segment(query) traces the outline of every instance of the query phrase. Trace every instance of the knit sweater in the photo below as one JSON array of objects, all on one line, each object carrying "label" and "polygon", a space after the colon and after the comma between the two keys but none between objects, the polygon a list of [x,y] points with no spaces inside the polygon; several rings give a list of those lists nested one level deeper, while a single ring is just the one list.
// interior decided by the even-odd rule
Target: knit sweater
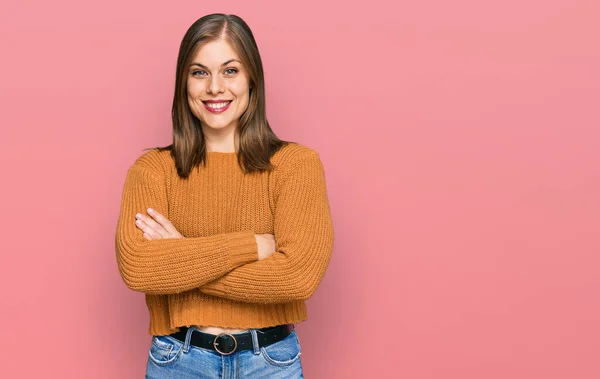
[{"label": "knit sweater", "polygon": [[[290,143],[274,154],[271,161],[275,168],[270,172],[244,174],[238,163],[236,153],[207,152],[207,165],[194,168],[186,180],[178,176],[174,161],[169,151],[151,150],[142,154],[127,170],[116,234],[116,256],[120,275],[129,289],[144,293],[150,316],[149,334],[164,335],[179,331],[180,326],[202,325],[229,328],[257,328],[289,323],[298,323],[307,319],[305,300],[311,297],[323,277],[330,260],[333,244],[333,230],[323,167],[317,152],[300,144]],[[166,217],[185,238],[147,240],[135,225],[135,213],[147,214],[147,208],[153,208]],[[258,260],[258,249],[254,234],[275,234],[276,251],[266,259]]]}]

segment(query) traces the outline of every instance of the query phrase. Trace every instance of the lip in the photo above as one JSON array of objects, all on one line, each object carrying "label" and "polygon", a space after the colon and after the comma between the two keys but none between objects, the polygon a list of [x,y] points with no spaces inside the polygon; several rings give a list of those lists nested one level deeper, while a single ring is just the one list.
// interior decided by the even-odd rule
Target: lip
[{"label": "lip", "polygon": [[[202,101],[206,109],[212,113],[217,114],[222,113],[228,109],[232,102],[232,100],[205,100],[203,101]],[[220,109],[215,109],[211,108],[206,104],[208,103],[212,104],[213,103],[222,103],[224,102],[228,102],[228,104]]]}]

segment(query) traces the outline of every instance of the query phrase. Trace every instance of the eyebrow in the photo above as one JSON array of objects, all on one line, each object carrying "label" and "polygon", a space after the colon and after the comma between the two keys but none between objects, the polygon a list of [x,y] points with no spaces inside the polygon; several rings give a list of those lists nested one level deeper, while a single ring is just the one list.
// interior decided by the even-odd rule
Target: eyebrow
[{"label": "eyebrow", "polygon": [[[241,63],[239,60],[235,59],[230,59],[222,64],[221,67],[225,66],[235,61]],[[205,69],[209,69],[204,65],[202,64],[197,62],[193,62],[190,66],[190,67],[194,66],[198,66]]]}]

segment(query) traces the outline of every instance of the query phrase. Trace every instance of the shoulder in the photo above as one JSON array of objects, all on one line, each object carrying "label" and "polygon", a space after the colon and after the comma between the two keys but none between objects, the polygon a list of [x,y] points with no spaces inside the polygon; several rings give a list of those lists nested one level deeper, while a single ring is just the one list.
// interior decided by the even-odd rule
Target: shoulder
[{"label": "shoulder", "polygon": [[129,169],[139,169],[147,171],[153,174],[162,176],[166,174],[169,170],[168,168],[174,164],[169,150],[165,150],[161,151],[154,147],[153,149],[146,151],[139,156],[134,162]]},{"label": "shoulder", "polygon": [[273,156],[271,160],[274,168],[270,175],[275,191],[275,197],[284,188],[290,186],[299,188],[301,187],[318,185],[325,182],[324,169],[319,154],[312,148],[296,143],[289,143],[278,150]]},{"label": "shoulder", "polygon": [[271,160],[276,172],[287,171],[303,164],[313,165],[317,164],[320,165],[321,163],[319,155],[315,150],[307,146],[301,144],[290,142],[282,147],[272,156]]}]

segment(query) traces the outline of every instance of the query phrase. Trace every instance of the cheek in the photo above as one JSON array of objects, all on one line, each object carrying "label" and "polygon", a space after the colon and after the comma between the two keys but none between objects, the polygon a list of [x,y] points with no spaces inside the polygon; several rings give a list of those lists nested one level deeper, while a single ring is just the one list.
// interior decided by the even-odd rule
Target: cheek
[{"label": "cheek", "polygon": [[233,93],[234,93],[236,97],[240,98],[247,98],[249,94],[249,88],[248,84],[245,80],[243,81],[237,81],[231,84],[230,88]]},{"label": "cheek", "polygon": [[188,81],[187,90],[188,98],[193,99],[198,98],[202,91],[201,85],[199,83],[189,82]]},{"label": "cheek", "polygon": [[245,104],[248,103],[249,99],[249,94],[247,86],[246,88],[242,88],[236,91],[235,93],[238,100],[241,104]]},{"label": "cheek", "polygon": [[187,102],[191,112],[198,118],[202,118],[203,109],[203,105],[200,100],[201,90],[198,85],[192,85],[188,84],[187,89]]}]

